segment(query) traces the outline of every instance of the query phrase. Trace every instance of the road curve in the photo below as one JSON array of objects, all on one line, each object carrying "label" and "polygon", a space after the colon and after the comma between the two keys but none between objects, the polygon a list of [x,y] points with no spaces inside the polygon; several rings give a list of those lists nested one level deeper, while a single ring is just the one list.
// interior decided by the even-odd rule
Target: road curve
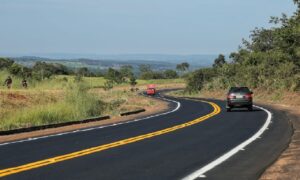
[{"label": "road curve", "polygon": [[[265,111],[257,108],[252,112],[244,111],[225,112],[225,102],[216,100],[202,101],[186,99],[167,98],[171,100],[169,113],[146,118],[135,122],[84,131],[79,131],[67,134],[8,144],[0,145],[0,176],[4,179],[123,179],[181,179],[188,176],[200,168],[204,167],[230,151],[256,134],[266,122],[268,115]],[[288,143],[292,131],[284,113],[279,111],[271,110],[273,114],[272,122],[262,136],[228,159],[205,173],[205,179],[257,179],[264,169],[275,160]]]}]

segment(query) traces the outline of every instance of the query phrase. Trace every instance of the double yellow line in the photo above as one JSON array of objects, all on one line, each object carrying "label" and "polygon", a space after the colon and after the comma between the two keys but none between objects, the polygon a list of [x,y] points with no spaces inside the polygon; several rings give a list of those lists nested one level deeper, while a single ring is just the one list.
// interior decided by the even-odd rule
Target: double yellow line
[{"label": "double yellow line", "polygon": [[56,163],[83,156],[102,151],[116,147],[140,141],[172,132],[183,128],[188,127],[201,122],[207,119],[220,113],[221,109],[220,108],[217,104],[211,102],[203,101],[202,102],[210,104],[213,108],[214,110],[210,113],[206,115],[191,121],[171,127],[161,130],[149,133],[118,141],[111,143],[98,146],[67,154],[50,158],[15,167],[8,168],[6,169],[0,170],[0,177],[2,177],[18,173],[29,170]]}]

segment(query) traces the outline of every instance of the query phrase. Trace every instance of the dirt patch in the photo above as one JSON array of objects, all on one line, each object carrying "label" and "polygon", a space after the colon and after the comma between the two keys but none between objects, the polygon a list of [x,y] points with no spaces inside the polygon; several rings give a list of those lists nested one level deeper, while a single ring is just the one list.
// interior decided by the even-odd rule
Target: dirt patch
[{"label": "dirt patch", "polygon": [[49,103],[57,102],[59,100],[63,98],[63,93],[62,91],[58,92],[44,91],[32,91],[18,90],[4,91],[0,90],[0,103],[1,109],[11,110],[11,109],[15,111],[19,108],[22,108],[32,106],[37,104],[41,105]]},{"label": "dirt patch", "polygon": [[143,117],[162,112],[166,111],[168,108],[168,103],[164,101],[151,99],[152,101],[156,101],[156,102],[155,106],[151,106],[145,107],[146,111],[142,113],[134,115],[127,116],[125,117],[115,116],[110,119],[97,122],[88,123],[84,124],[73,125],[64,127],[49,129],[31,132],[12,135],[2,136],[0,136],[0,143],[19,140],[24,139],[43,136],[48,135],[60,133],[85,128],[93,127],[111,124],[119,122],[129,121],[130,120]]},{"label": "dirt patch", "polygon": [[10,93],[8,94],[7,95],[8,99],[21,100],[26,100],[27,99],[25,95],[16,94]]}]

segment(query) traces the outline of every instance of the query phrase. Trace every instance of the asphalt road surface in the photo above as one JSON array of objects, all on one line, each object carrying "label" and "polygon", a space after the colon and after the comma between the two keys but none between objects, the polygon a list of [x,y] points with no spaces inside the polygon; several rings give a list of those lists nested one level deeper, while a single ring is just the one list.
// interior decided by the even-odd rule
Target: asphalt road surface
[{"label": "asphalt road surface", "polygon": [[[156,179],[180,179],[184,178],[191,179],[191,175],[204,179],[257,179],[266,167],[273,162],[288,144],[292,131],[291,127],[283,112],[264,107],[272,113],[271,123],[267,124],[269,113],[256,107],[251,113],[245,110],[238,110],[226,113],[224,101],[211,100],[203,101],[187,99],[181,99],[166,97],[171,100],[168,113],[111,126],[90,129],[47,137],[33,139],[5,144],[0,144],[0,179],[28,179],[32,180],[37,179],[117,179],[142,180],[147,179],[151,180]],[[266,127],[259,136],[242,148],[236,149],[242,144],[248,141],[261,131],[264,126]],[[238,150],[229,156],[228,152]],[[204,169],[204,173],[196,174]]]}]

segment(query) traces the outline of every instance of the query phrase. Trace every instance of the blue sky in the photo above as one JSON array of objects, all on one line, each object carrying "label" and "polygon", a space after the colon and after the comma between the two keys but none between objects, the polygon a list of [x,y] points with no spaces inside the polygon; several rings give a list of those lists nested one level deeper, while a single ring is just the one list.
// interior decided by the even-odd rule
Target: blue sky
[{"label": "blue sky", "polygon": [[106,54],[139,53],[182,54],[208,54],[229,53],[236,50],[242,38],[248,38],[250,30],[256,27],[269,27],[268,21],[270,16],[278,16],[283,12],[291,15],[295,9],[291,0],[186,0],[71,0],[0,0],[0,54],[22,54],[31,55],[45,53]]}]

